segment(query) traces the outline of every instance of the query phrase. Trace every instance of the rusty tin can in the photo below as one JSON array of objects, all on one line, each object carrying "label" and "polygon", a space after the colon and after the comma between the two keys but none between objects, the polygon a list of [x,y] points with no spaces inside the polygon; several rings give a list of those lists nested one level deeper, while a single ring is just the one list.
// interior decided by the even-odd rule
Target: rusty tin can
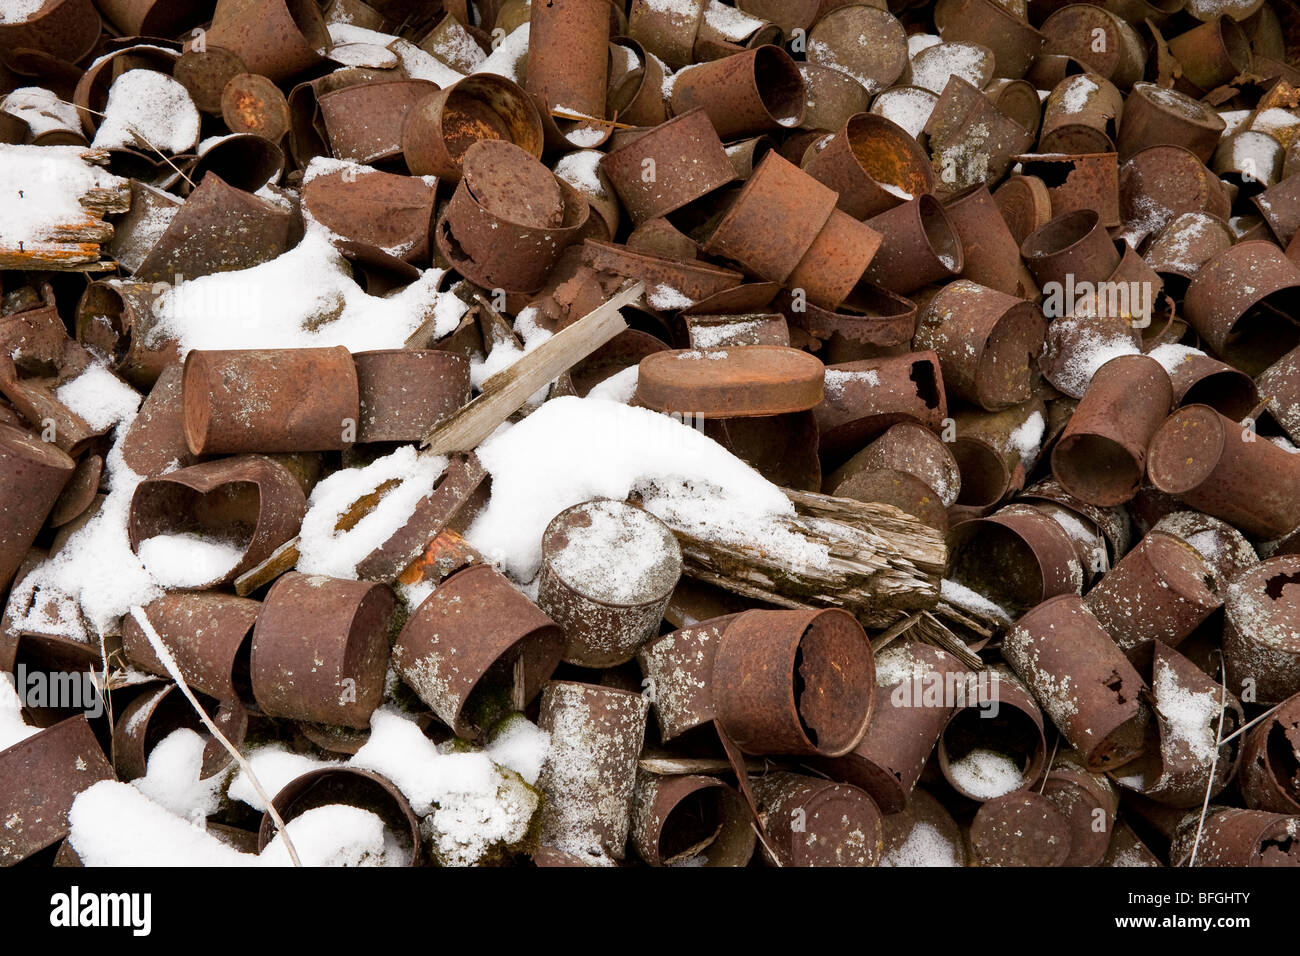
[{"label": "rusty tin can", "polygon": [[1020,256],[1020,240],[1016,239],[986,186],[981,184],[955,196],[946,203],[945,210],[960,242],[963,255],[962,277],[1006,294],[1025,299],[1037,299],[1038,291],[1033,278]]},{"label": "rusty tin can", "polygon": [[622,859],[630,830],[638,761],[643,741],[649,703],[643,695],[617,689],[567,681],[551,681],[543,691],[538,726],[551,735],[552,744],[537,784],[547,798],[541,813],[540,836],[543,845],[556,847],[581,857]]},{"label": "rusty tin can", "polygon": [[1052,451],[1052,472],[1065,489],[1081,500],[1099,506],[1113,506],[1131,499],[1145,475],[1147,448],[1152,436],[1164,421],[1174,401],[1169,376],[1156,360],[1143,355],[1114,357],[1095,372],[1079,404]]},{"label": "rusty tin can", "polygon": [[1157,744],[1114,776],[1118,783],[1164,805],[1185,808],[1197,807],[1222,791],[1236,773],[1241,756],[1243,740],[1232,740],[1219,745],[1219,737],[1228,738],[1246,722],[1240,702],[1179,652],[1161,643],[1156,643],[1150,664],[1151,705],[1154,713]]},{"label": "rusty tin can", "polygon": [[0,510],[0,592],[7,588],[75,470],[76,462],[58,448],[16,428],[0,425],[0,499],[5,503]]},{"label": "rusty tin can", "polygon": [[1300,299],[1300,267],[1289,260],[1274,243],[1258,240],[1238,243],[1202,265],[1188,287],[1183,311],[1192,326],[1221,358],[1250,375],[1257,375],[1300,343],[1300,328],[1281,314]]},{"label": "rusty tin can", "polygon": [[837,758],[813,760],[814,766],[832,778],[865,790],[885,814],[902,811],[954,710],[949,687],[966,686],[970,672],[954,656],[919,642],[899,640],[883,649],[876,660],[875,691],[878,703],[865,735],[852,751]]},{"label": "rusty tin can", "polygon": [[1262,561],[1231,580],[1225,595],[1225,623],[1223,644],[1228,690],[1245,700],[1268,705],[1280,703],[1300,691],[1300,638],[1296,624],[1300,615],[1300,555],[1282,555]]},{"label": "rusty tin can", "polygon": [[860,624],[844,610],[828,609],[800,611],[752,611],[742,614],[723,631],[712,668],[713,695],[718,723],[744,752],[754,754],[804,754],[838,758],[857,746],[866,730],[874,705],[874,665],[870,645]]},{"label": "rusty tin can", "polygon": [[913,345],[918,348],[932,349],[938,354],[948,392],[991,411],[1028,401],[1035,383],[1037,361],[1047,326],[1037,305],[962,278],[943,287],[921,312]]},{"label": "rusty tin can", "polygon": [[543,127],[534,102],[521,87],[507,78],[491,74],[471,75],[444,89],[429,93],[413,105],[406,117],[401,132],[402,149],[408,169],[415,175],[436,175],[441,179],[454,182],[461,178],[464,155],[472,144],[482,139],[501,139],[520,147],[533,157],[540,159],[543,148]]},{"label": "rusty tin can", "polygon": [[[220,701],[241,701],[252,705],[249,668],[250,636],[261,605],[258,601],[212,591],[170,593],[143,607],[144,615],[157,631],[189,686]],[[123,650],[130,663],[143,670],[166,678],[169,674],[133,615],[126,615],[122,625]]]},{"label": "rusty tin can", "polygon": [[1213,572],[1193,547],[1172,535],[1153,529],[1101,579],[1085,598],[1084,604],[1130,659],[1136,661],[1150,654],[1152,640],[1170,647],[1177,647],[1224,604]]},{"label": "rusty tin can", "polygon": [[0,829],[0,861],[7,865],[15,864],[65,838],[69,831],[67,815],[77,795],[99,780],[114,780],[114,774],[85,716],[75,716],[44,730],[0,752],[0,814],[10,824]]},{"label": "rusty tin can", "polygon": [[1155,487],[1210,515],[1227,520],[1246,533],[1268,539],[1279,537],[1300,526],[1300,463],[1272,442],[1258,439],[1252,428],[1229,420],[1206,405],[1188,405],[1175,411],[1157,430],[1148,447],[1148,474]]},{"label": "rusty tin can", "polygon": [[[938,743],[937,757],[940,770],[956,791],[967,798],[982,802],[1033,786],[1042,775],[1047,756],[1042,713],[1030,692],[1006,665],[996,665],[969,677]],[[1019,775],[1017,780],[1004,779],[1000,774],[1015,770]]]},{"label": "rusty tin can", "polygon": [[470,400],[470,363],[464,356],[441,350],[394,349],[362,352],[353,354],[358,382],[360,415],[357,432],[358,442],[422,440],[437,424],[449,417]]},{"label": "rusty tin can", "polygon": [[[409,866],[418,866],[422,858],[420,821],[399,788],[380,774],[353,767],[327,767],[307,772],[295,778],[281,788],[272,801],[277,812],[286,824],[309,810],[322,806],[342,804],[367,810],[381,817],[387,832],[392,834],[405,856]],[[277,828],[274,820],[267,811],[262,818],[257,839],[257,849],[260,854],[277,836]]]},{"label": "rusty tin can", "polygon": [[543,560],[537,604],[563,629],[568,642],[564,655],[567,662],[589,667],[608,667],[630,661],[642,644],[657,633],[666,606],[681,574],[682,562],[680,547],[670,529],[652,514],[620,501],[595,500],[570,507],[551,520],[542,539]]},{"label": "rusty tin can", "polygon": [[504,713],[523,707],[539,693],[560,661],[566,637],[554,621],[520,593],[493,567],[478,563],[452,574],[411,614],[393,646],[393,664],[398,673],[458,736],[478,740]]},{"label": "rusty tin can", "polygon": [[290,452],[344,449],[354,441],[359,415],[359,396],[356,368],[350,353],[343,347],[264,350],[210,351],[193,350],[185,357],[183,391],[186,439],[195,455],[253,452]]},{"label": "rusty tin can", "polygon": [[868,867],[877,865],[883,845],[882,814],[868,794],[854,786],[787,772],[775,772],[751,779],[750,785],[767,833],[763,846],[763,854],[770,864],[793,867]]},{"label": "rusty tin can", "polygon": [[253,696],[267,715],[366,729],[373,711],[382,701],[389,658],[389,626],[395,606],[394,594],[386,585],[289,572],[278,579],[267,593],[254,628],[250,665]]},{"label": "rusty tin can", "polygon": [[1003,656],[1031,690],[1062,735],[1082,756],[1090,771],[1111,771],[1138,758],[1147,747],[1146,732],[1153,715],[1142,697],[1148,686],[1077,595],[1062,595],[1044,602],[1020,618],[1003,639]]},{"label": "rusty tin can", "polygon": [[812,156],[803,167],[808,174],[838,193],[837,208],[858,219],[867,219],[933,189],[933,171],[924,151],[907,131],[885,117],[865,112],[851,115],[826,146]]},{"label": "rusty tin can", "polygon": [[1063,867],[1070,856],[1072,845],[1072,830],[1069,820],[1053,800],[1042,794],[1024,791],[1016,791],[987,801],[981,805],[970,826],[969,836],[974,865],[997,867]]},{"label": "rusty tin can", "polygon": [[712,692],[713,663],[723,632],[737,615],[730,614],[693,623],[649,641],[638,650],[636,658],[643,674],[662,741],[667,744],[691,730],[711,723],[716,715]]},{"label": "rusty tin can", "polygon": [[578,239],[590,215],[590,205],[585,196],[553,174],[524,149],[502,140],[478,140],[466,150],[462,164],[464,175],[437,223],[435,235],[438,249],[457,271],[485,289],[502,289],[508,292],[531,292],[541,288],[565,248]]},{"label": "rusty tin can", "polygon": [[331,39],[318,5],[300,0],[218,0],[211,24],[206,33],[205,43],[232,51],[244,61],[249,72],[263,75],[278,83],[289,80],[323,64],[322,52],[331,46]]},{"label": "rusty tin can", "polygon": [[1121,163],[1139,150],[1154,145],[1167,144],[1187,148],[1203,162],[1208,163],[1225,128],[1225,122],[1214,109],[1183,93],[1151,83],[1137,82],[1125,102],[1116,145]]},{"label": "rusty tin can", "polygon": [[698,865],[712,867],[744,867],[752,857],[757,838],[750,811],[741,795],[736,789],[713,777],[700,775],[662,776],[643,772],[638,775],[633,807],[630,839],[639,856],[651,866]]},{"label": "rusty tin can", "polygon": [[1274,715],[1250,731],[1243,746],[1240,786],[1247,807],[1300,816],[1300,694],[1282,703]]},{"label": "rusty tin can", "polygon": [[864,273],[866,279],[885,289],[905,296],[927,284],[939,282],[960,274],[964,267],[963,249],[960,237],[946,210],[933,195],[924,194],[868,219],[867,224],[883,236],[884,240]]}]

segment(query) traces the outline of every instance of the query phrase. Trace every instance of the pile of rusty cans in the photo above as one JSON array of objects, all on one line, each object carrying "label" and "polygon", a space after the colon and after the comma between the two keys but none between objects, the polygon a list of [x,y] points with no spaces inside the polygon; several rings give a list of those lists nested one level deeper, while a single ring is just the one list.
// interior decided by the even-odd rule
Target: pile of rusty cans
[{"label": "pile of rusty cans", "polygon": [[[481,749],[521,714],[549,736],[527,834],[484,861],[533,866],[1300,866],[1300,12],[1274,0],[945,0],[875,5],[809,0],[48,0],[0,13],[0,183],[0,359],[0,665],[18,694],[0,751],[0,863],[78,864],[67,814],[90,785],[145,777],[154,748],[178,728],[203,736],[202,778],[231,773],[233,753],[270,745],[332,762],[269,794],[285,819],[329,802],[374,810],[411,865],[445,864],[399,781],[346,763],[370,738],[376,713],[397,709],[444,753]],[[532,581],[465,540],[493,485],[471,442],[446,458],[397,532],[339,577],[298,563],[305,516],[320,482],[420,443],[501,390],[503,355],[553,341],[635,281],[645,292],[621,311],[627,326],[510,413],[516,422],[550,399],[610,401],[614,376],[636,380],[620,400],[694,428],[820,516],[862,501],[892,519],[862,539],[912,527],[943,539],[947,568],[923,606],[863,616],[831,592],[811,601],[762,570],[704,565],[690,537],[631,501],[594,497],[551,517]],[[240,299],[206,304],[223,347],[196,347],[177,326],[178,292],[207,277],[264,275],[323,235],[341,281],[374,304],[425,303],[411,334],[386,348],[268,343]],[[113,581],[160,539],[222,542],[229,560],[180,570],[114,611],[58,583],[60,566]],[[275,819],[225,798],[202,824],[223,843],[255,854],[275,836]],[[310,287],[276,289],[277,307],[318,296],[310,331],[325,329],[348,305]],[[401,475],[339,515],[336,533],[363,522]],[[31,689],[87,687],[96,704]],[[168,111],[131,108],[132,89]]]}]

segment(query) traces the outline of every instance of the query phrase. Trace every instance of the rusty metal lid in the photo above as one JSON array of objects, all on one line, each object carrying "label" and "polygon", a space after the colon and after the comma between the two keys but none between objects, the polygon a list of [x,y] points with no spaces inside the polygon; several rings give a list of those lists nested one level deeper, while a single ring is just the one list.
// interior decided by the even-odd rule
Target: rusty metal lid
[{"label": "rusty metal lid", "polygon": [[811,409],[823,400],[824,365],[816,358],[800,350],[776,346],[745,346],[718,350],[679,350],[656,353],[640,360],[635,403],[660,411],[714,417],[768,416]]}]

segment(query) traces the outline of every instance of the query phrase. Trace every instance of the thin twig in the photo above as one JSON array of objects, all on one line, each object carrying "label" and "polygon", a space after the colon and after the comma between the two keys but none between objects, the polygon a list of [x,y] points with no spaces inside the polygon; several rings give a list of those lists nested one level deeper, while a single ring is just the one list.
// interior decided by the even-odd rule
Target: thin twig
[{"label": "thin twig", "polygon": [[173,656],[148,618],[141,606],[136,605],[131,608],[130,613],[145,634],[154,652],[209,731],[222,744],[249,779],[254,788],[263,801],[279,833],[283,836],[286,849],[293,865],[297,867],[303,867],[284,821],[274,806],[273,801],[261,784],[248,761],[220,730],[199,703],[185,681]]},{"label": "thin twig", "polygon": [[1044,793],[1046,783],[1050,774],[1056,756],[1058,751],[1061,737],[1058,732],[1054,741],[1052,752],[1045,766],[1043,777],[1039,789],[1039,794]]},{"label": "thin twig", "polygon": [[616,129],[637,129],[638,127],[632,125],[620,123],[612,120],[597,119],[593,117],[565,112],[556,109],[552,109],[549,114],[554,118],[585,122],[598,126],[608,127]]},{"label": "thin twig", "polygon": [[[156,153],[180,176],[189,184],[191,188],[196,188],[195,183],[158,147],[150,141],[132,124],[127,124],[128,131],[141,142]],[[107,118],[105,113],[68,101],[57,98],[57,101],[102,118]]]},{"label": "thin twig", "polygon": [[1220,659],[1221,696],[1219,716],[1212,762],[1206,785],[1204,797],[1192,850],[1188,864],[1189,868],[1194,867],[1202,836],[1204,824],[1217,771],[1217,764],[1223,739],[1222,735],[1224,719],[1226,712],[1226,665],[1224,661],[1222,651],[1218,654]]},{"label": "thin twig", "polygon": [[1278,704],[1268,710],[1236,730],[1221,741],[1222,744],[1226,744],[1274,714],[1279,710],[1282,704]]}]

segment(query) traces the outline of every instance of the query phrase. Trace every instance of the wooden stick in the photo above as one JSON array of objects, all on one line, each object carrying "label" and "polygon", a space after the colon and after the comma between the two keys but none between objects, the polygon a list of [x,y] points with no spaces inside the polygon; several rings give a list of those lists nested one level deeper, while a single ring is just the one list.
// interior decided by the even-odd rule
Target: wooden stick
[{"label": "wooden stick", "polygon": [[205,726],[222,745],[245,774],[265,804],[266,810],[279,832],[284,838],[285,847],[294,867],[302,867],[301,861],[282,817],[274,806],[273,799],[264,788],[254,772],[249,762],[221,731],[200,704],[187,684],[171,652],[148,618],[142,606],[136,605],[131,607],[130,612],[146,637],[153,651]]},{"label": "wooden stick", "polygon": [[638,282],[622,289],[610,299],[576,322],[565,328],[507,369],[488,379],[483,386],[482,393],[430,432],[423,442],[424,454],[439,454],[473,450],[536,392],[628,327],[618,309],[631,303],[644,293],[644,283]]}]

